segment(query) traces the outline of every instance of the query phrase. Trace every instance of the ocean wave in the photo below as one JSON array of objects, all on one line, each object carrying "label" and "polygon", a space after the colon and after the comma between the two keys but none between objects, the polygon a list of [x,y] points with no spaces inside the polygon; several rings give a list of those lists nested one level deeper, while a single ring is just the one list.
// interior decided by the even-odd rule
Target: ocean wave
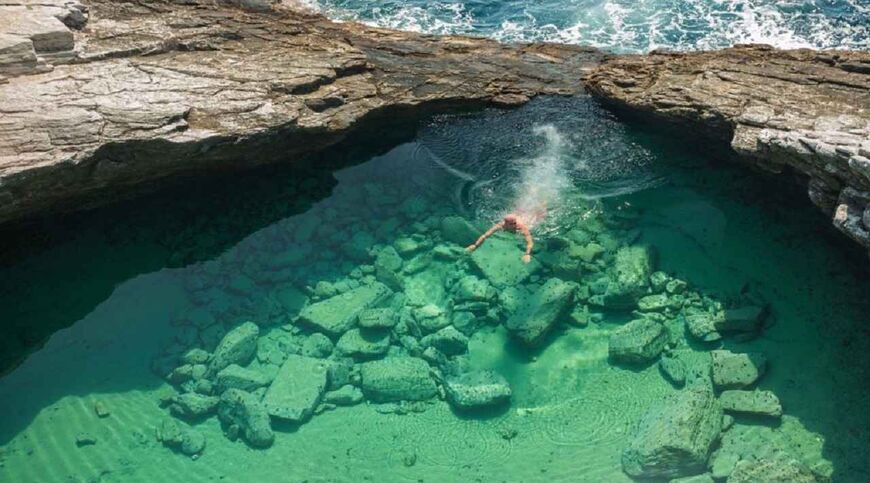
[{"label": "ocean wave", "polygon": [[392,0],[302,0],[309,6],[336,20],[344,21],[353,20],[377,26],[428,33],[483,35],[507,42],[544,41],[589,45],[619,52],[644,52],[658,48],[678,50],[704,50],[725,47],[739,43],[766,43],[782,48],[803,48],[870,50],[870,4],[863,0],[545,0],[539,2],[466,0],[459,1]]}]

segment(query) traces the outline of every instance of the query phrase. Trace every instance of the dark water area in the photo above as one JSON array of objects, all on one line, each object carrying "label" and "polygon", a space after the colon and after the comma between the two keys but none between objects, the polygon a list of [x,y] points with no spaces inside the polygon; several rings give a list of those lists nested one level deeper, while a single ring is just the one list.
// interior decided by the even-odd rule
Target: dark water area
[{"label": "dark water area", "polygon": [[[820,480],[865,482],[870,476],[870,418],[864,389],[870,386],[870,328],[867,324],[868,257],[832,229],[797,184],[722,161],[720,150],[678,142],[655,127],[622,123],[588,99],[538,99],[524,108],[437,116],[420,124],[413,135],[361,136],[304,163],[179,179],[151,194],[103,208],[5,228],[0,271],[0,320],[3,325],[0,389],[0,479],[7,481],[163,481],[170,477],[196,480],[423,481],[627,481],[620,460],[645,412],[662,400],[685,391],[662,376],[658,354],[641,364],[625,364],[613,358],[614,337],[632,320],[653,320],[669,340],[666,357],[679,359],[690,373],[688,387],[705,379],[712,350],[765,354],[768,370],[750,387],[774,393],[782,405],[782,417],[736,415],[736,422],[718,438],[708,462],[714,474],[726,474],[741,461],[790,461]],[[250,393],[267,401],[289,359],[300,357],[350,365],[353,374],[372,360],[427,359],[439,387],[464,373],[495,370],[511,388],[510,403],[468,412],[431,395],[413,403],[378,402],[363,382],[364,401],[320,407],[303,425],[273,419],[274,445],[254,450],[249,437],[228,438],[228,426],[212,413],[176,418],[168,400],[182,393],[221,396],[214,375],[183,376],[179,370],[194,348],[214,355],[223,338],[249,321],[256,327],[256,354],[240,365],[272,382]],[[512,328],[518,316],[541,302],[536,294],[565,285],[571,300],[536,347],[525,347]],[[357,329],[330,331],[311,307],[329,303],[327,313],[357,316],[362,303],[398,314],[395,327],[372,338]],[[750,329],[721,335],[692,333],[690,318],[761,306],[766,316]],[[521,237],[499,232],[470,255],[462,248],[509,211],[528,219],[535,242],[531,264],[523,264]],[[192,458],[154,438],[169,419],[203,436],[207,446]],[[460,349],[442,359],[422,350],[427,343],[452,352],[429,336],[448,328]],[[613,295],[613,283],[629,271],[637,290]],[[351,376],[343,390],[359,394],[360,379]],[[364,290],[382,292],[377,301],[365,300]]]}]

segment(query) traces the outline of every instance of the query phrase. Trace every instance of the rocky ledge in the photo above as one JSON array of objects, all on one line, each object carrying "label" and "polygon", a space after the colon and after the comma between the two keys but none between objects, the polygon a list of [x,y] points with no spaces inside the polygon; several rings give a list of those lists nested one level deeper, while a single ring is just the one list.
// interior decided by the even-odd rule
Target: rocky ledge
[{"label": "rocky ledge", "polygon": [[585,78],[591,93],[620,109],[682,124],[707,136],[727,142],[739,156],[759,168],[777,173],[795,172],[808,182],[808,193],[813,202],[832,217],[834,225],[863,246],[870,249],[870,52],[860,52],[796,50],[785,51],[754,45],[709,52],[685,53],[654,52],[650,55],[611,57]]},{"label": "rocky ledge", "polygon": [[72,209],[104,200],[130,186],[188,170],[298,159],[341,140],[365,119],[396,122],[436,108],[520,104],[538,94],[572,94],[582,90],[580,76],[602,57],[596,50],[556,45],[502,45],[489,40],[463,37],[439,37],[376,29],[352,23],[335,23],[317,15],[303,13],[266,0],[211,1],[14,0],[0,5],[0,27],[0,222],[54,209]]}]

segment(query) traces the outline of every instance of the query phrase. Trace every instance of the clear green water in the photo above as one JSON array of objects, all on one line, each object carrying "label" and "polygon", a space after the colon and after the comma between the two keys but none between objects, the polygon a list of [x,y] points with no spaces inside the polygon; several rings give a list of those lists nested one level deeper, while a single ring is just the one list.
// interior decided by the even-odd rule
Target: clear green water
[{"label": "clear green water", "polygon": [[[676,391],[654,364],[629,368],[608,362],[608,336],[633,315],[590,306],[600,317],[584,328],[561,321],[539,349],[530,351],[510,340],[502,325],[512,299],[552,278],[572,246],[597,242],[606,250],[576,273],[576,282],[585,287],[613,269],[613,253],[622,246],[644,244],[655,248],[658,269],[687,282],[691,290],[730,307],[745,303],[746,292],[771,304],[767,328],[751,337],[726,337],[722,343],[702,344],[685,335],[675,315],[674,343],[687,360],[702,360],[712,348],[765,352],[771,364],[758,386],[775,392],[785,409],[781,422],[740,417],[726,435],[748,442],[741,455],[748,459],[782,451],[835,482],[870,480],[870,413],[866,397],[870,364],[865,257],[825,226],[799,190],[791,190],[784,179],[765,179],[736,166],[712,162],[712,153],[686,149],[658,134],[624,126],[586,100],[547,99],[517,110],[440,117],[425,124],[414,139],[374,157],[341,148],[314,163],[321,168],[276,168],[206,180],[198,178],[141,199],[8,234],[0,287],[4,375],[0,381],[0,481],[628,481],[619,462],[641,415],[654,402]],[[459,252],[455,260],[435,257],[419,271],[403,274],[405,306],[452,305],[446,282],[480,272],[459,247],[443,240],[442,218],[461,214],[484,228],[510,208],[547,204],[548,217],[535,227],[534,273],[518,287],[498,290],[497,313],[470,336],[467,359],[470,367],[494,369],[506,378],[514,391],[510,406],[480,414],[458,414],[437,397],[405,414],[393,405],[361,404],[324,411],[300,426],[277,425],[274,446],[261,451],[227,438],[215,416],[193,422],[208,444],[197,459],[173,451],[156,440],[155,431],[169,415],[158,400],[173,388],[152,370],[152,360],[197,345],[212,351],[216,335],[249,319],[260,325],[261,339],[282,339],[292,352],[311,331],[296,328],[273,296],[290,285],[315,296],[318,281],[350,286],[369,283],[373,259],[369,254],[408,236],[424,247],[403,259],[404,268],[440,250]],[[479,251],[512,267],[522,252],[516,236],[498,235]],[[178,322],[197,305],[213,313],[218,323],[203,331]],[[76,436],[83,432],[95,438],[96,444],[77,447]],[[251,366],[267,372],[263,349]],[[105,419],[94,414],[97,400],[111,412]],[[331,172],[329,164],[360,163]],[[395,342],[390,355],[404,354]]]}]

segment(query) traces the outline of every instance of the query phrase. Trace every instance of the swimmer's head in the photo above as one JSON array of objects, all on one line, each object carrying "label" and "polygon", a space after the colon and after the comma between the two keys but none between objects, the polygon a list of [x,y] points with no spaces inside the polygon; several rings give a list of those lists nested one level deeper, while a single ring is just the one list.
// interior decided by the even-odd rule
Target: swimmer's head
[{"label": "swimmer's head", "polygon": [[518,222],[518,217],[514,214],[507,214],[503,219],[504,225],[509,228],[516,227]]}]

